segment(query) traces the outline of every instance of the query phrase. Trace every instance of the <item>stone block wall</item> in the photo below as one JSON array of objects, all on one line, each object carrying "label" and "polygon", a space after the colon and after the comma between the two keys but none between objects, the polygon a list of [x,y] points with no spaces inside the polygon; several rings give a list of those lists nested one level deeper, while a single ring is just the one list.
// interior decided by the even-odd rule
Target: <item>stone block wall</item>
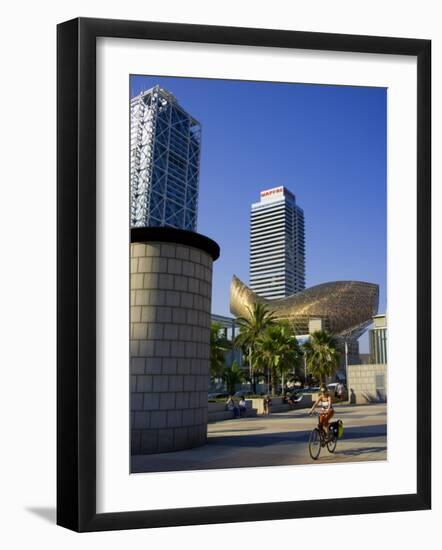
[{"label": "stone block wall", "polygon": [[[347,385],[349,394],[349,403],[364,404],[376,402],[385,402],[387,399],[387,364],[358,364],[358,365],[348,365],[348,381]],[[384,384],[382,389],[376,382],[376,376],[383,377]],[[377,379],[382,381],[382,378]]]},{"label": "stone block wall", "polygon": [[207,435],[207,429],[211,308],[212,256],[203,250],[177,243],[156,242],[140,243],[131,243],[131,332],[130,336],[131,370],[131,454],[145,454],[179,450],[205,444]]}]

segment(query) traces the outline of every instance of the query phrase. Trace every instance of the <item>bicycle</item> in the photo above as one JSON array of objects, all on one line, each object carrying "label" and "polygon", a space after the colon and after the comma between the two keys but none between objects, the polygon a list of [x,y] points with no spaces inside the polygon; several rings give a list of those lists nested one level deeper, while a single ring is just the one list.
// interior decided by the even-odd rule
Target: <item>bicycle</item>
[{"label": "bicycle", "polygon": [[311,414],[316,414],[318,417],[318,426],[314,428],[310,434],[309,441],[309,454],[313,460],[317,460],[323,447],[327,446],[327,450],[331,453],[334,453],[336,448],[337,442],[337,437],[334,431],[328,427],[328,433],[321,427],[319,422],[319,418],[322,413],[315,412]]}]

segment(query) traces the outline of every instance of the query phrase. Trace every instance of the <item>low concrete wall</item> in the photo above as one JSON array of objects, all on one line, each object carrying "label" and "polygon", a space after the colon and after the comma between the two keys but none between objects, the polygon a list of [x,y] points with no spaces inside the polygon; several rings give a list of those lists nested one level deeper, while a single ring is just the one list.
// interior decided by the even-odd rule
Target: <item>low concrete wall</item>
[{"label": "low concrete wall", "polygon": [[295,408],[298,409],[306,408],[310,408],[313,404],[312,394],[303,394],[302,400],[298,403],[297,403]]},{"label": "low concrete wall", "polygon": [[[283,402],[281,397],[272,397],[272,404],[270,412],[274,412],[274,413],[287,411],[292,410],[307,408],[312,406],[312,397],[309,393],[303,396],[302,401],[298,402],[291,410],[289,405],[284,403]],[[264,414],[264,398],[255,398],[251,400],[253,404],[252,406],[257,409],[257,414]]]},{"label": "low concrete wall", "polygon": [[387,402],[387,364],[360,364],[358,365],[348,365],[348,380],[349,402],[353,404],[362,404],[382,402]]},{"label": "low concrete wall", "polygon": [[[231,419],[234,418],[234,412],[227,409],[226,403],[208,403],[208,422],[213,422]],[[257,415],[257,410],[253,406],[252,400],[246,400],[247,417],[253,417]]]}]

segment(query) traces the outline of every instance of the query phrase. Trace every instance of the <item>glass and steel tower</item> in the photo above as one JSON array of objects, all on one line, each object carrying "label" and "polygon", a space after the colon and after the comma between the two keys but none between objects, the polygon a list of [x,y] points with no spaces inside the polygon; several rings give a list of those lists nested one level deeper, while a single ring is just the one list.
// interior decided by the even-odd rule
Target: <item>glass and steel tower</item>
[{"label": "glass and steel tower", "polygon": [[167,226],[196,231],[199,175],[201,125],[179,105],[175,97],[169,92],[157,85],[151,89],[141,93],[130,101],[131,131],[131,162],[130,166],[131,188],[131,226]]},{"label": "glass and steel tower", "polygon": [[296,203],[295,196],[283,186],[262,191],[260,195],[260,202],[252,204],[251,211],[250,256],[250,288],[260,296],[271,299],[283,298],[301,291],[305,289],[305,244],[304,215],[303,211]]}]

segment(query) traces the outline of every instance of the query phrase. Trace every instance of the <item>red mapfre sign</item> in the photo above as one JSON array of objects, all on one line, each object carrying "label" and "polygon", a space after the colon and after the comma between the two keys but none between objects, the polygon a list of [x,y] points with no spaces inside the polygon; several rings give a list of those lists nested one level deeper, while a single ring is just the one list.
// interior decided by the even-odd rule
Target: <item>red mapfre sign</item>
[{"label": "red mapfre sign", "polygon": [[272,195],[279,194],[283,193],[284,188],[282,187],[278,187],[276,188],[275,188],[263,191],[260,194],[261,197],[264,197]]}]

